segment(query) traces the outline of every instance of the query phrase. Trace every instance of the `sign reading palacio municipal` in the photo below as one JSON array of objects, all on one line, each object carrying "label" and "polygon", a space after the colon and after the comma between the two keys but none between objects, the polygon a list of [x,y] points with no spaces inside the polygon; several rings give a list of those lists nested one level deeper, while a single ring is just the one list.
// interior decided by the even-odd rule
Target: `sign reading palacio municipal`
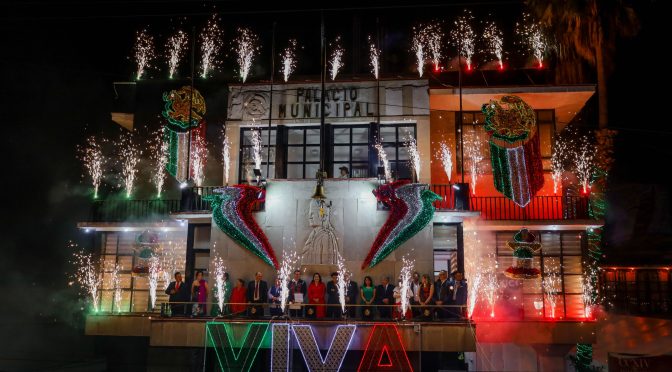
[{"label": "sign reading palacio municipal", "polygon": [[[324,99],[325,116],[330,122],[343,121],[373,121],[378,115],[378,109],[381,117],[428,115],[429,107],[428,85],[426,80],[392,80],[390,81],[381,81],[379,86],[373,81],[326,84]],[[295,122],[314,122],[320,118],[320,102],[322,93],[319,84],[285,84],[273,86],[273,96],[271,101],[270,85],[250,85],[230,86],[228,120],[268,120],[269,111],[273,120]]]}]

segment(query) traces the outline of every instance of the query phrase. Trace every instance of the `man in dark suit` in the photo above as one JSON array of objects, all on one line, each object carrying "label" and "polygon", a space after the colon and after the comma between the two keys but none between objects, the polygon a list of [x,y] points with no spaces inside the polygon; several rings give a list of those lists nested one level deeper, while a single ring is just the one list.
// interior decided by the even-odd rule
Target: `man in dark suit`
[{"label": "man in dark suit", "polygon": [[[448,303],[451,305],[462,306],[466,305],[467,299],[467,284],[461,272],[457,271],[453,273],[452,278],[450,282],[450,291]],[[462,307],[449,307],[448,310],[448,316],[451,318],[460,318],[464,317],[465,313]]]},{"label": "man in dark suit", "polygon": [[289,306],[290,312],[290,317],[303,317],[303,307],[301,304],[307,302],[307,287],[305,282],[301,278],[301,271],[297,269],[294,273],[294,277],[288,285],[289,295],[288,300],[290,304]]},{"label": "man in dark suit", "polygon": [[171,309],[171,316],[185,316],[186,310],[188,304],[179,302],[188,302],[190,295],[190,290],[188,285],[186,285],[183,281],[182,275],[179,271],[174,274],[175,281],[171,282],[165,292],[169,297],[169,301]]},{"label": "man in dark suit", "polygon": [[[435,304],[439,306],[442,305],[448,305],[450,297],[450,284],[448,280],[448,275],[446,270],[441,270],[439,274],[439,279],[435,283],[434,296]],[[441,307],[437,307],[436,312],[437,318],[441,319],[447,316],[446,308]]]},{"label": "man in dark suit", "polygon": [[255,280],[248,283],[247,296],[248,303],[260,304],[258,305],[251,305],[249,309],[249,316],[257,318],[258,317],[262,317],[264,314],[264,308],[262,304],[266,304],[268,297],[268,290],[267,283],[262,280],[262,273],[258,271],[255,275]]},{"label": "man in dark suit", "polygon": [[[349,305],[356,305],[360,298],[360,294],[359,294],[357,282],[351,279],[348,283],[346,294],[346,303]],[[349,317],[354,318],[356,317],[356,313],[357,307],[355,306],[347,306],[346,310]]]},{"label": "man in dark suit", "polygon": [[381,279],[381,285],[377,286],[376,293],[378,299],[377,303],[379,304],[378,311],[380,315],[381,319],[391,319],[392,309],[389,305],[393,305],[395,303],[393,293],[395,286],[390,283],[390,279],[387,275]]},{"label": "man in dark suit", "polygon": [[332,272],[331,275],[332,280],[328,282],[326,287],[327,297],[327,307],[326,312],[327,318],[334,319],[339,319],[341,316],[342,310],[340,306],[340,298],[338,288],[338,272]]}]

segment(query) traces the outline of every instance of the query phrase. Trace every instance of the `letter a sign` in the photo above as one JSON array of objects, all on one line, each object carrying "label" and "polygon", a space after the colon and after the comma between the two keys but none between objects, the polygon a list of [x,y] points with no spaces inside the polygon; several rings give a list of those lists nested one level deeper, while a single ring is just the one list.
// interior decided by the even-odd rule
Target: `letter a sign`
[{"label": "letter a sign", "polygon": [[401,338],[395,325],[391,324],[378,324],[374,326],[368,340],[366,349],[359,366],[358,372],[369,371],[387,371],[412,372],[413,369],[405,351]]}]

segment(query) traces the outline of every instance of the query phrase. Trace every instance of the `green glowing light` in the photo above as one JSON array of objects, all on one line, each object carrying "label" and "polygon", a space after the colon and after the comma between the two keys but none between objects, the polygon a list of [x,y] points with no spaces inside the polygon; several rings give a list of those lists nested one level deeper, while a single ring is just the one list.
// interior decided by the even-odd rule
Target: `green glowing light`
[{"label": "green glowing light", "polygon": [[218,322],[208,322],[206,325],[206,347],[213,347],[220,367],[220,371],[250,371],[254,363],[257,354],[268,332],[269,326],[269,322],[257,322],[248,324],[244,333],[243,337],[236,339],[233,336],[233,328],[230,323]]}]

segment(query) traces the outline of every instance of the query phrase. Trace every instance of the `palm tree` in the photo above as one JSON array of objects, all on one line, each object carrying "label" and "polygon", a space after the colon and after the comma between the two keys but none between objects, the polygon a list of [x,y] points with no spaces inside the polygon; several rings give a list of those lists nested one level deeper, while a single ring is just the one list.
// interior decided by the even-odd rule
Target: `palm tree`
[{"label": "palm tree", "polygon": [[[617,38],[634,36],[639,31],[639,21],[634,9],[623,0],[526,0],[527,5],[540,22],[551,30],[559,42],[559,52],[560,63],[574,59],[578,56],[596,68],[598,86],[599,128],[606,128],[608,124],[607,89],[607,80],[613,68],[613,61]],[[575,70],[572,76],[581,76],[580,70]],[[580,64],[574,63],[575,68],[580,69]]]}]

